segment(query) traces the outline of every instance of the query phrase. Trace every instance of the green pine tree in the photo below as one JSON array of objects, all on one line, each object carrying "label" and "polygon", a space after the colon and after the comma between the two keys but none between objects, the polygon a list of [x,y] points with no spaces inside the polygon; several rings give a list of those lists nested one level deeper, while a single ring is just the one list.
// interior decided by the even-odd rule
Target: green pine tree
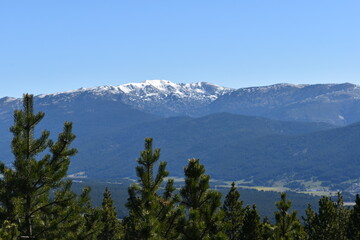
[{"label": "green pine tree", "polygon": [[306,213],[307,214],[305,221],[306,225],[305,228],[307,231],[311,230],[311,232],[307,232],[311,240],[326,240],[332,237],[337,235],[336,230],[336,211],[335,206],[333,202],[330,197],[322,197],[319,201],[319,212],[317,213],[313,212],[312,210],[308,209]]},{"label": "green pine tree", "polygon": [[356,196],[355,203],[355,205],[351,211],[350,213],[349,222],[347,230],[348,234],[347,235],[349,239],[350,240],[359,240],[360,238],[360,197],[358,193]]},{"label": "green pine tree", "polygon": [[226,196],[225,199],[222,209],[225,213],[223,221],[224,225],[224,231],[226,234],[228,239],[231,240],[236,240],[240,238],[241,230],[243,223],[244,214],[244,210],[242,206],[244,202],[239,200],[240,196],[240,194],[235,186],[235,183],[233,182],[230,190]]},{"label": "green pine tree", "polygon": [[180,201],[179,195],[174,193],[176,189],[174,185],[174,179],[169,179],[165,187],[161,201],[160,207],[161,205],[160,211],[158,215],[159,216],[159,220],[162,224],[162,236],[166,239],[176,239],[179,235],[176,228],[178,223],[179,219],[183,212],[182,208],[178,206]]},{"label": "green pine tree", "polygon": [[121,224],[117,216],[114,204],[109,190],[106,186],[103,196],[102,209],[101,223],[102,221],[102,229],[100,234],[98,238],[100,240],[116,240],[121,239],[121,235],[122,233],[121,228]]},{"label": "green pine tree", "polygon": [[188,164],[185,168],[185,186],[180,189],[180,194],[182,198],[181,205],[186,208],[188,216],[183,215],[178,229],[181,234],[181,239],[193,240],[212,239],[226,239],[226,235],[222,231],[222,225],[223,213],[218,209],[221,205],[221,194],[216,191],[209,190],[209,176],[205,174],[205,167],[199,163],[199,159],[190,159]]},{"label": "green pine tree", "polygon": [[305,212],[306,217],[302,217],[304,224],[304,229],[307,235],[308,239],[316,239],[317,231],[317,227],[315,226],[316,212],[313,210],[311,205],[309,203],[308,206]]},{"label": "green pine tree", "polygon": [[166,162],[159,162],[158,171],[156,175],[154,175],[154,167],[160,156],[160,150],[158,149],[152,150],[152,138],[145,138],[145,149],[141,153],[141,157],[137,160],[139,164],[136,168],[136,172],[139,179],[139,184],[134,184],[130,186],[128,191],[129,195],[128,201],[126,205],[129,210],[129,216],[124,219],[125,233],[125,239],[142,239],[147,240],[154,239],[168,239],[175,234],[175,228],[179,211],[175,206],[175,204],[178,200],[177,196],[173,194],[175,189],[172,180],[168,181],[165,190],[164,197],[160,196],[158,192],[162,184],[164,179],[169,174],[166,170]]},{"label": "green pine tree", "polygon": [[253,205],[253,207],[247,206],[245,209],[244,220],[240,238],[238,239],[245,240],[261,240],[262,238],[262,225],[260,219],[260,217],[256,208],[256,205]]},{"label": "green pine tree", "polygon": [[310,240],[321,240],[336,239],[343,240],[347,239],[346,235],[349,218],[349,211],[344,207],[342,198],[341,194],[338,194],[338,199],[336,203],[332,201],[331,197],[322,197],[319,201],[319,213],[314,212],[311,208],[308,208],[306,212],[306,218],[304,218],[305,230]]},{"label": "green pine tree", "polygon": [[20,239],[64,239],[65,232],[74,230],[78,225],[77,220],[80,216],[79,212],[82,207],[78,205],[81,201],[81,197],[77,198],[75,194],[70,190],[71,184],[71,180],[63,180],[66,176],[70,161],[70,157],[76,153],[76,149],[69,147],[75,138],[72,132],[72,124],[68,122],[65,123],[63,132],[59,134],[58,140],[55,143],[49,139],[50,132],[44,130],[41,134],[39,138],[35,138],[35,127],[44,118],[44,113],[40,112],[34,115],[33,108],[33,95],[25,94],[23,98],[23,109],[14,111],[14,124],[10,129],[14,136],[11,145],[15,159],[12,167],[7,167],[2,163],[0,163],[0,173],[3,177],[0,180],[0,223],[10,226],[16,226]]},{"label": "green pine tree", "polygon": [[267,216],[265,216],[263,220],[261,232],[262,232],[262,239],[265,240],[271,240],[275,239],[275,228],[277,227],[272,224]]},{"label": "green pine tree", "polygon": [[336,225],[337,233],[337,239],[340,240],[347,240],[347,228],[348,230],[350,212],[349,209],[344,206],[344,203],[343,198],[340,192],[338,192],[337,196],[337,200],[335,204],[335,207],[337,215],[336,219],[337,221],[337,227]]},{"label": "green pine tree", "polygon": [[5,220],[2,225],[0,229],[0,239],[3,240],[16,240],[20,236],[20,232],[18,230],[18,226],[14,223],[10,223],[9,221]]},{"label": "green pine tree", "polygon": [[278,210],[275,214],[276,225],[275,232],[275,239],[280,240],[304,239],[301,223],[297,217],[297,215],[296,211],[289,213],[288,211],[291,207],[291,201],[287,201],[286,197],[286,193],[281,193],[281,200],[275,203]]},{"label": "green pine tree", "polygon": [[[59,226],[57,229],[57,233],[52,235],[48,235],[48,239],[78,240],[97,240],[101,230],[102,225],[101,221],[102,213],[101,209],[92,207],[89,194],[91,189],[88,187],[86,187],[81,194],[77,199],[74,205],[77,208],[73,208],[75,214],[72,215],[66,219],[67,227],[63,228]],[[71,224],[71,228],[68,227],[69,224]]]}]

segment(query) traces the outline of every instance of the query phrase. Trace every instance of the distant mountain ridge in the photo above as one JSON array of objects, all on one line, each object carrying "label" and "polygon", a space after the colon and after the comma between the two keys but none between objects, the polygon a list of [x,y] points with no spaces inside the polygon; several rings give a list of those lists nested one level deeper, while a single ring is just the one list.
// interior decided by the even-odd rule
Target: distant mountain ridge
[{"label": "distant mountain ridge", "polygon": [[[88,99],[99,99],[103,101],[120,102],[138,110],[164,117],[179,116],[190,116],[197,117],[219,112],[225,112],[245,115],[258,116],[280,120],[290,121],[323,122],[342,126],[360,121],[360,87],[351,83],[335,84],[316,84],[312,85],[302,84],[297,85],[285,83],[259,87],[252,87],[236,89],[228,88],[205,82],[191,83],[175,83],[165,80],[147,80],[140,83],[130,83],[117,86],[106,86],[91,88],[82,88],[60,93],[38,95],[35,98],[39,105],[53,105],[71,102],[75,97],[82,96]],[[20,106],[20,99],[7,97],[0,99],[0,118],[10,109]]]},{"label": "distant mountain ridge", "polygon": [[[37,95],[35,98],[39,105],[46,105],[73,101],[71,99],[82,95],[86,95],[90,98],[121,102],[139,110],[163,116],[194,115],[204,107],[222,95],[234,89],[219,86],[205,82],[191,83],[186,84],[182,83],[177,84],[166,80],[147,80],[140,83],[130,83],[117,86],[105,86],[90,88],[82,88],[58,93]],[[8,105],[19,103],[19,99],[7,97],[0,99],[0,108],[2,102]]]},{"label": "distant mountain ridge", "polygon": [[[301,84],[297,85],[284,83],[267,86],[235,89],[223,87],[206,82],[190,83],[175,83],[165,80],[147,80],[140,83],[130,83],[117,86],[106,86],[91,88],[83,88],[60,93],[39,95],[35,98],[39,105],[53,105],[71,102],[73,98],[80,96],[90,99],[98,99],[111,102],[120,102],[138,110],[164,117],[177,116],[192,116],[197,117],[219,112],[225,112],[245,115],[260,116],[273,119],[290,121],[323,122],[342,126],[360,121],[360,87],[351,83],[335,84],[317,84],[311,85]],[[20,104],[20,100],[8,97],[0,99],[0,119],[8,108],[13,109]]]},{"label": "distant mountain ridge", "polygon": [[356,85],[347,83],[341,84],[325,84],[305,85],[279,84],[263,87],[240,88],[223,95],[209,105],[209,112],[216,112],[221,111],[248,115],[261,116],[280,120],[297,121],[320,122],[325,122],[338,125],[344,125],[360,121],[360,87]]}]

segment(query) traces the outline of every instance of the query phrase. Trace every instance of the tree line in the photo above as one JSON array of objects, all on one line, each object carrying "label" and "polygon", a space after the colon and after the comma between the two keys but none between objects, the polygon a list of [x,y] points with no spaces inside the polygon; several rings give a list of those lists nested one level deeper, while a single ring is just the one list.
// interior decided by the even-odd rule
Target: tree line
[{"label": "tree line", "polygon": [[173,179],[168,179],[169,173],[166,169],[167,162],[159,162],[160,150],[152,147],[152,138],[145,138],[145,146],[137,161],[136,173],[139,181],[128,188],[128,199],[126,203],[129,213],[122,219],[118,219],[109,188],[104,190],[102,207],[93,207],[90,201],[89,188],[84,188],[81,194],[75,194],[71,189],[71,180],[66,178],[71,157],[77,152],[71,145],[76,136],[72,133],[72,123],[66,122],[56,141],[49,140],[49,131],[43,131],[37,139],[34,134],[35,127],[44,118],[44,112],[34,113],[32,95],[25,94],[23,100],[23,109],[14,111],[14,124],[10,130],[13,134],[11,146],[14,157],[13,167],[0,162],[0,239],[7,240],[23,239],[50,240],[160,240],[164,239],[198,240],[303,240],[333,240],[360,240],[360,196],[356,196],[354,208],[345,208],[341,193],[335,201],[329,197],[322,197],[319,201],[319,210],[315,212],[309,204],[302,222],[296,212],[291,210],[291,202],[286,197],[286,193],[282,193],[276,203],[275,222],[271,223],[267,217],[261,218],[255,206],[244,206],[234,182],[222,202],[221,193],[210,188],[210,179],[199,159],[190,159],[184,169],[185,183],[179,190],[175,188]]}]

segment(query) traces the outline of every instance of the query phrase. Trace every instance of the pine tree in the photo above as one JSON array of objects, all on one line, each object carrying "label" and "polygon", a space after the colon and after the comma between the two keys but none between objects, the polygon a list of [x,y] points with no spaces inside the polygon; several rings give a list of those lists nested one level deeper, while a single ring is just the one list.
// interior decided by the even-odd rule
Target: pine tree
[{"label": "pine tree", "polygon": [[[52,239],[75,240],[97,240],[101,230],[102,226],[101,219],[102,215],[102,211],[98,208],[92,208],[89,194],[91,189],[88,187],[86,187],[78,198],[77,198],[74,211],[76,211],[75,214],[72,214],[71,217],[66,219],[67,224],[71,224],[72,227],[63,228],[59,227],[57,228],[58,232],[52,236],[50,234],[47,239]],[[60,238],[56,237],[60,235]]]},{"label": "pine tree", "polygon": [[271,240],[275,239],[275,226],[270,222],[268,217],[266,215],[263,220],[261,232],[262,232],[262,239],[265,240]]},{"label": "pine tree", "polygon": [[76,153],[76,149],[69,147],[75,138],[72,132],[72,124],[68,122],[65,123],[63,132],[59,134],[58,140],[55,143],[49,139],[50,132],[44,130],[41,134],[39,138],[35,138],[35,126],[44,118],[44,113],[40,112],[36,114],[33,113],[33,95],[25,94],[23,98],[23,110],[16,110],[14,114],[14,125],[10,129],[14,136],[11,145],[15,160],[11,168],[7,167],[2,163],[0,163],[0,173],[3,177],[0,180],[0,223],[7,223],[12,226],[16,226],[20,239],[62,239],[65,233],[60,233],[59,229],[64,230],[74,229],[77,223],[71,219],[79,218],[79,212],[80,208],[77,204],[81,200],[70,190],[71,184],[71,180],[63,180],[66,176],[70,161],[70,157]]},{"label": "pine tree", "polygon": [[164,190],[160,206],[161,206],[160,211],[158,215],[159,216],[159,220],[162,224],[162,236],[166,239],[176,239],[179,235],[176,228],[178,223],[179,219],[183,212],[182,208],[178,206],[180,199],[179,195],[174,193],[176,189],[174,185],[174,179],[168,179],[167,183]]},{"label": "pine tree", "polygon": [[349,218],[349,214],[347,209],[343,205],[343,201],[341,195],[342,194],[338,194],[338,199],[335,204],[330,197],[322,197],[319,201],[319,212],[315,213],[310,207],[306,212],[305,225],[305,230],[311,240],[318,240],[337,239],[341,240],[346,239],[346,231],[348,223]]},{"label": "pine tree", "polygon": [[226,196],[225,199],[222,209],[225,213],[223,221],[224,225],[224,231],[226,234],[228,239],[231,240],[236,240],[240,238],[241,229],[243,224],[244,210],[242,206],[244,202],[239,200],[240,196],[240,194],[235,186],[235,183],[233,182],[230,190]]},{"label": "pine tree", "polygon": [[18,228],[16,224],[12,223],[8,222],[10,221],[5,220],[2,225],[0,229],[0,239],[3,240],[14,240],[18,239],[18,238],[20,234],[18,230]]},{"label": "pine tree", "polygon": [[316,228],[317,228],[315,225],[316,213],[312,208],[312,207],[309,203],[308,206],[305,212],[306,217],[302,217],[302,218],[304,222],[304,229],[308,237],[308,239],[316,239],[317,232]]},{"label": "pine tree", "polygon": [[244,221],[240,239],[243,240],[261,240],[262,238],[262,228],[261,224],[260,217],[256,208],[256,205],[253,205],[253,207],[247,206],[245,209]]},{"label": "pine tree", "polygon": [[347,235],[349,239],[350,240],[359,240],[360,238],[360,198],[359,194],[357,194],[355,200],[355,205],[351,211],[350,213],[349,222],[347,230]]},{"label": "pine tree", "polygon": [[335,207],[337,215],[336,221],[337,219],[337,227],[336,225],[337,233],[337,239],[340,240],[347,240],[347,228],[348,230],[350,212],[349,209],[344,206],[344,203],[343,198],[340,192],[338,192],[337,196],[337,200],[335,206]]},{"label": "pine tree", "polygon": [[291,207],[291,201],[287,201],[286,197],[286,193],[281,193],[281,200],[275,203],[278,210],[278,212],[275,212],[276,227],[275,230],[275,238],[279,240],[285,240],[300,239],[304,238],[302,231],[302,227],[297,215],[296,211],[289,213],[288,211]]},{"label": "pine tree", "polygon": [[221,205],[221,194],[216,191],[209,190],[209,176],[205,174],[205,167],[199,163],[199,159],[190,159],[188,164],[185,168],[185,186],[180,189],[180,194],[182,198],[181,205],[187,209],[188,217],[183,216],[179,226],[179,230],[181,233],[181,238],[189,240],[216,239],[226,239],[226,235],[222,231],[222,226],[223,213],[218,210]]},{"label": "pine tree", "polygon": [[117,217],[116,211],[111,196],[111,194],[108,188],[106,186],[103,196],[101,220],[102,224],[102,229],[100,234],[98,238],[98,240],[114,240],[121,239],[121,224],[118,218]]},{"label": "pine tree", "polygon": [[[322,197],[319,201],[319,212],[312,215],[307,216],[306,223],[310,224],[305,229],[312,229],[312,233],[307,234],[313,238],[309,239],[318,240],[326,240],[337,235],[336,228],[336,211],[335,206],[333,202],[330,197]],[[310,210],[309,213],[314,214]]]},{"label": "pine tree", "polygon": [[136,172],[139,179],[139,184],[134,184],[130,186],[128,191],[129,195],[128,201],[126,205],[129,210],[129,216],[124,219],[125,233],[125,239],[148,239],[167,239],[174,234],[177,218],[179,215],[179,210],[174,206],[178,198],[173,193],[175,189],[173,186],[173,181],[169,180],[165,189],[164,198],[157,193],[164,179],[169,174],[166,170],[166,162],[160,162],[157,173],[154,177],[154,171],[155,163],[159,160],[160,154],[160,150],[158,149],[152,150],[152,138],[145,138],[145,149],[141,153],[141,157],[136,161],[140,164],[136,168]]}]

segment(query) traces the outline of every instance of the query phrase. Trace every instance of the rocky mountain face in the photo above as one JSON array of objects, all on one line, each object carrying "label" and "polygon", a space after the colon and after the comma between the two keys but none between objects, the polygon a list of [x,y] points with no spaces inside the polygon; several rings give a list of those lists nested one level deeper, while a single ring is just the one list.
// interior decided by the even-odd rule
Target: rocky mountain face
[{"label": "rocky mountain face", "polygon": [[154,80],[150,81],[146,81],[141,83],[135,83],[125,84],[118,87],[122,92],[122,102],[128,104],[137,109],[165,116],[190,115],[188,116],[203,114],[203,109],[212,102],[222,95],[232,91],[232,89],[219,86],[204,82],[185,84],[182,83],[176,84],[169,81],[159,80]]}]

